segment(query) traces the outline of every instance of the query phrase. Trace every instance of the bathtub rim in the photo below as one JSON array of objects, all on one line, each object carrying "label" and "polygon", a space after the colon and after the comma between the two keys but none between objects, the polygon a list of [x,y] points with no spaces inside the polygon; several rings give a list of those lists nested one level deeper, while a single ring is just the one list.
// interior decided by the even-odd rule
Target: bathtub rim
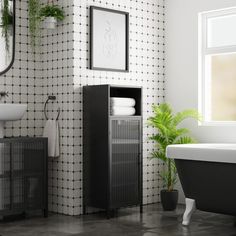
[{"label": "bathtub rim", "polygon": [[236,164],[236,143],[199,143],[197,144],[182,144],[168,145],[166,149],[166,154],[167,158],[174,159],[186,160],[199,161],[212,162],[229,163]]}]

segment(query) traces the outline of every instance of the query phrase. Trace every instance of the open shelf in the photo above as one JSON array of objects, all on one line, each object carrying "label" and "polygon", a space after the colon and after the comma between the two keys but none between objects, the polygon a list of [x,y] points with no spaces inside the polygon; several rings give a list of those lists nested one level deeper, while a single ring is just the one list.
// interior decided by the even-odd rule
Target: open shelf
[{"label": "open shelf", "polygon": [[133,98],[135,100],[135,104],[134,109],[135,107],[136,112],[134,116],[141,116],[142,110],[142,103],[141,99],[142,95],[142,88],[140,87],[128,87],[110,86],[110,98],[113,97],[129,98]]}]

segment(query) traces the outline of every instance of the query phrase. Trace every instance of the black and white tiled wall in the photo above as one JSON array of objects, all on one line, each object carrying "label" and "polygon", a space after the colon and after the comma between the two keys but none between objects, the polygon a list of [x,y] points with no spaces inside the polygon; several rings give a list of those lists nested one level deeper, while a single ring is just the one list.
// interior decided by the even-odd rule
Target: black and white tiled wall
[{"label": "black and white tiled wall", "polygon": [[21,121],[9,122],[6,124],[5,131],[6,136],[38,136],[42,134],[43,124],[43,115],[42,111],[43,103],[43,88],[42,71],[40,55],[33,55],[30,45],[30,40],[28,32],[28,0],[22,0],[20,1],[16,1],[16,33],[15,58],[13,66],[5,75],[0,76],[0,91],[9,91],[9,97],[5,98],[7,102],[20,103],[27,103],[28,107],[27,112]]},{"label": "black and white tiled wall", "polygon": [[[0,90],[8,90],[10,94],[8,101],[28,103],[28,110],[24,117],[21,121],[7,124],[5,133],[9,136],[42,135],[43,128],[45,121],[43,113],[43,104],[49,94],[57,95],[57,103],[49,105],[49,116],[52,117],[56,115],[57,106],[60,106],[62,112],[59,119],[61,130],[61,154],[60,158],[49,161],[49,207],[51,211],[71,215],[82,214],[82,162],[83,152],[82,148],[83,136],[82,115],[83,111],[82,104],[82,86],[96,84],[114,84],[143,86],[144,143],[143,154],[143,177],[144,203],[147,204],[159,201],[159,191],[162,186],[157,172],[163,167],[157,160],[147,160],[155,144],[147,139],[148,135],[154,133],[153,128],[146,125],[147,118],[152,114],[151,109],[152,104],[164,101],[164,91],[165,55],[164,21],[165,15],[164,0],[151,0],[147,1],[135,0],[89,0],[73,1],[53,0],[57,4],[62,6],[66,14],[65,20],[54,30],[43,30],[40,52],[34,57],[30,50],[28,31],[27,8],[27,0],[17,1],[17,14],[16,59],[13,68],[5,75],[0,77]],[[89,9],[91,5],[130,12],[130,73],[125,73],[98,71],[89,70]]]}]

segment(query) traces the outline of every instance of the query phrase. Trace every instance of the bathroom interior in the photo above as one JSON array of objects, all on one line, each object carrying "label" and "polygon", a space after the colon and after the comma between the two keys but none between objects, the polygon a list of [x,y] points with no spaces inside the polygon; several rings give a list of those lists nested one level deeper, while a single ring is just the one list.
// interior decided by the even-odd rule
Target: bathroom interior
[{"label": "bathroom interior", "polygon": [[236,83],[236,35],[234,29],[236,22],[236,5],[234,0],[79,0],[0,0],[0,236],[29,236],[43,235],[48,236],[105,235],[197,235],[235,235],[236,231],[236,194],[233,181],[236,177],[236,97],[235,93]]}]

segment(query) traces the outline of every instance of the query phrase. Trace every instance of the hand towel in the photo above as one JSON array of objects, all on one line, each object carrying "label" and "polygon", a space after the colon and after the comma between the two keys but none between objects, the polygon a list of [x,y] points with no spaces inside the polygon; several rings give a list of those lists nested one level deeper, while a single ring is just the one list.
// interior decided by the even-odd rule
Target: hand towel
[{"label": "hand towel", "polygon": [[135,115],[135,108],[133,107],[122,107],[114,106],[110,108],[111,110],[111,115],[120,116],[130,116]]},{"label": "hand towel", "polygon": [[135,105],[135,99],[131,98],[117,97],[112,97],[111,96],[110,101],[111,106],[127,107],[134,107]]},{"label": "hand towel", "polygon": [[59,157],[60,155],[59,133],[59,125],[58,121],[54,120],[47,120],[45,126],[43,134],[43,137],[47,137],[48,139],[48,156],[51,157],[56,158],[54,157]]}]

